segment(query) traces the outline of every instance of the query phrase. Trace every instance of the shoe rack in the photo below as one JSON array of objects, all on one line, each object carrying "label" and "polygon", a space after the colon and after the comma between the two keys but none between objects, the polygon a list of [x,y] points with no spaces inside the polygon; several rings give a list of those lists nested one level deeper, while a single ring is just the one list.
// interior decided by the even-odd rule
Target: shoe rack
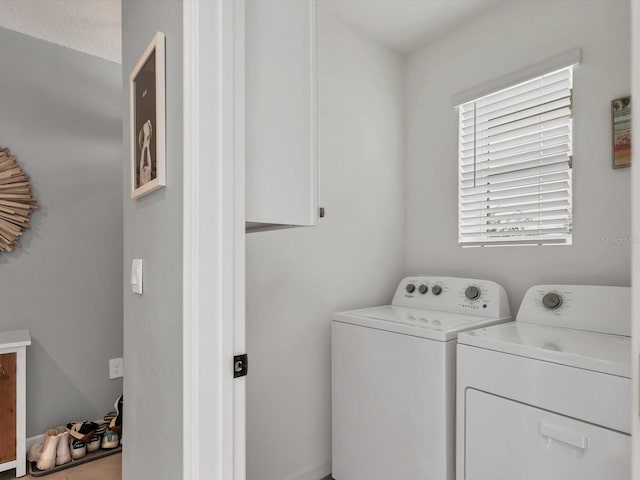
[{"label": "shoe rack", "polygon": [[26,476],[26,347],[32,343],[28,329],[19,331],[0,332],[0,472],[16,468],[16,477]]}]

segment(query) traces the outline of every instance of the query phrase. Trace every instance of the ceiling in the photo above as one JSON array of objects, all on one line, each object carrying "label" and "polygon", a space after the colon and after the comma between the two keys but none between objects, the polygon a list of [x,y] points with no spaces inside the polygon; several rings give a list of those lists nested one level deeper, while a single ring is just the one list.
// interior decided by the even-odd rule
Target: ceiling
[{"label": "ceiling", "polygon": [[[318,0],[322,9],[400,53],[408,53],[483,13],[495,8],[509,0]],[[0,26],[57,44],[116,62],[121,63],[121,0],[0,0]]]},{"label": "ceiling", "polygon": [[0,0],[0,26],[57,44],[116,62],[121,63],[121,0]]},{"label": "ceiling", "polygon": [[408,53],[478,16],[507,2],[509,0],[318,0],[321,8],[348,24],[358,29],[394,50],[404,54]]}]

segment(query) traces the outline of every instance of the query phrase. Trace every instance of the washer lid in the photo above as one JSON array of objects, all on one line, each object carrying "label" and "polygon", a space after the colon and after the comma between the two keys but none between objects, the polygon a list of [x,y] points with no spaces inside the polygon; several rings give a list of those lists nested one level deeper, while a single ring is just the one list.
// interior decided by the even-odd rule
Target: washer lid
[{"label": "washer lid", "polygon": [[464,333],[459,336],[459,343],[530,358],[628,378],[631,377],[630,361],[631,357],[631,343],[629,337],[617,335],[599,333],[518,322],[510,322],[505,324]]},{"label": "washer lid", "polygon": [[447,341],[455,339],[459,332],[501,323],[510,320],[510,318],[498,319],[473,315],[468,315],[430,310],[418,309],[396,306],[383,306],[371,308],[347,311],[333,314],[333,320],[356,325],[441,341]]}]

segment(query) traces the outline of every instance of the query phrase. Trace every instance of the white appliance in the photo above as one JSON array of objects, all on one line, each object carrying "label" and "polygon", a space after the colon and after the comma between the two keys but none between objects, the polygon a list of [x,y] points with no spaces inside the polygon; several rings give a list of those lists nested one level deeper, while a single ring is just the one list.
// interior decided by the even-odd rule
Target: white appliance
[{"label": "white appliance", "polygon": [[338,480],[452,480],[454,476],[454,440],[456,339],[459,332],[511,320],[505,290],[499,285],[490,281],[443,277],[414,276],[403,279],[396,290],[392,305],[335,313],[332,322],[332,433],[333,479]]},{"label": "white appliance", "polygon": [[631,383],[630,378],[630,289],[626,287],[539,285],[527,290],[515,322],[460,334],[458,341],[457,456],[456,480],[500,480],[533,479],[556,480],[628,480],[630,476]]}]

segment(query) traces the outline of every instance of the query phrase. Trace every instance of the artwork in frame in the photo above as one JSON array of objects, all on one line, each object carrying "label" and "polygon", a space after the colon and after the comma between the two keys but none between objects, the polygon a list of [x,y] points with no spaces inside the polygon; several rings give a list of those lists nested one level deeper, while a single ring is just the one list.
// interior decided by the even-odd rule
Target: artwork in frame
[{"label": "artwork in frame", "polygon": [[631,97],[627,96],[612,100],[611,104],[612,112],[612,127],[613,149],[612,168],[619,168],[631,166]]},{"label": "artwork in frame", "polygon": [[158,31],[130,75],[130,110],[131,172],[131,198],[137,199],[166,185],[165,172],[165,35]]}]

